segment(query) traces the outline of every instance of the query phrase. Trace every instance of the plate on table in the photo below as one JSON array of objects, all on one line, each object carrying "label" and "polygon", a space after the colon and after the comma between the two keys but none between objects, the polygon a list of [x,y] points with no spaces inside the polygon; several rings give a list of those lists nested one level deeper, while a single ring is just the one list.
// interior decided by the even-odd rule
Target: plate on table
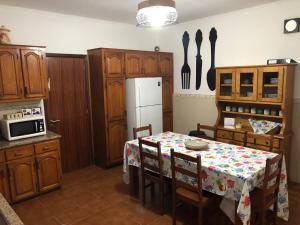
[{"label": "plate on table", "polygon": [[191,150],[200,151],[208,150],[208,143],[200,140],[186,140],[184,143],[186,148]]}]

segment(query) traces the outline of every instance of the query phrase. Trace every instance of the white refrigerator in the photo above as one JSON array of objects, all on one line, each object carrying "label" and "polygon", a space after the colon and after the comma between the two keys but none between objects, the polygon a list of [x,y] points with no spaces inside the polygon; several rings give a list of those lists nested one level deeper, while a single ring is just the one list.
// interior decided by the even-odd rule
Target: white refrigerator
[{"label": "white refrigerator", "polygon": [[133,128],[136,127],[147,126],[145,125],[152,124],[152,134],[162,133],[163,122],[162,99],[162,77],[154,77],[152,78],[135,78],[126,80],[126,100],[127,114],[128,136],[128,140],[133,140]]}]

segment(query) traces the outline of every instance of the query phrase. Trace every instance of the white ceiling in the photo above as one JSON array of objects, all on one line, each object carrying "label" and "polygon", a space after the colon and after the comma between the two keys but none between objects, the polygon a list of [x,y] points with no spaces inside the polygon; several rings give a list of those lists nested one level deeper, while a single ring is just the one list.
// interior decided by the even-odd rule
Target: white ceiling
[{"label": "white ceiling", "polygon": [[[54,12],[81,16],[101,19],[120,22],[124,23],[135,24],[135,19],[138,3],[143,0],[0,0],[0,4],[37,9]],[[271,2],[278,1],[276,0],[175,0],[179,16],[179,22],[184,22],[195,19],[221,13],[232,11],[239,9],[246,8]]]}]

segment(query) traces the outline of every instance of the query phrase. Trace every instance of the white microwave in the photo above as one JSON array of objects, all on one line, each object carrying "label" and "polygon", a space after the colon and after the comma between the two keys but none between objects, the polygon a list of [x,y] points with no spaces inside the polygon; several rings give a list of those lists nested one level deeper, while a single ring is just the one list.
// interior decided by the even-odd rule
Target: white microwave
[{"label": "white microwave", "polygon": [[3,137],[9,141],[38,136],[41,135],[45,135],[46,133],[45,117],[43,116],[35,116],[37,117],[24,118],[20,119],[8,120],[2,120],[0,121],[1,129],[1,133]]}]

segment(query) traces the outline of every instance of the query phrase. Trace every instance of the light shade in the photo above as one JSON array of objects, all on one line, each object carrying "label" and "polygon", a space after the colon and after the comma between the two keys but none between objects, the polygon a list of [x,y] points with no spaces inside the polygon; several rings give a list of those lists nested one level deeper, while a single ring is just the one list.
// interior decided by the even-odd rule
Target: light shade
[{"label": "light shade", "polygon": [[175,2],[172,0],[149,0],[141,2],[138,6],[138,10],[136,18],[137,20],[137,26],[148,27],[158,27],[163,26],[170,25],[176,22],[178,17],[177,12],[175,6]]}]

